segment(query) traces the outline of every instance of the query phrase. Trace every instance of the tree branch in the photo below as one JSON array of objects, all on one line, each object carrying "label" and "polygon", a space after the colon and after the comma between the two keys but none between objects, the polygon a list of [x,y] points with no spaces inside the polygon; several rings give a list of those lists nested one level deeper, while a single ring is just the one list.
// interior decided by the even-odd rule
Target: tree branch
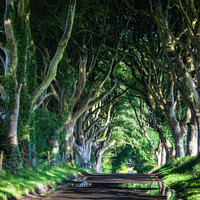
[{"label": "tree branch", "polygon": [[24,0],[19,0],[18,7],[18,16],[21,17],[22,17],[24,13],[25,5]]},{"label": "tree branch", "polygon": [[41,97],[38,103],[33,106],[31,112],[32,113],[42,104],[45,99],[51,95],[53,94],[51,93],[47,93],[47,94]]},{"label": "tree branch", "polygon": [[2,84],[0,84],[0,89],[1,99],[5,100],[7,95],[6,96],[6,92]]},{"label": "tree branch", "polygon": [[84,59],[80,58],[79,73],[79,78],[78,82],[74,88],[75,91],[74,92],[71,98],[71,105],[72,109],[74,108],[80,97],[85,87],[86,79],[86,67],[87,61],[87,57],[86,55],[82,58]]},{"label": "tree branch", "polygon": [[7,54],[8,56],[7,58],[8,62],[5,69],[5,74],[6,76],[9,72],[12,67],[12,72],[16,74],[18,60],[17,51],[16,39],[14,35],[14,32],[12,22],[10,17],[11,7],[13,10],[14,4],[13,0],[6,0],[6,8],[4,18],[4,26],[6,37],[7,42],[9,45],[9,49]]},{"label": "tree branch", "polygon": [[33,106],[37,99],[45,89],[47,89],[52,81],[55,77],[57,73],[57,71],[58,65],[62,58],[64,53],[64,51],[67,45],[71,35],[74,19],[75,14],[76,0],[70,0],[69,4],[68,15],[66,23],[65,30],[59,44],[56,52],[51,62],[46,76],[45,75],[45,79],[43,81],[33,94],[32,97],[32,104]]}]

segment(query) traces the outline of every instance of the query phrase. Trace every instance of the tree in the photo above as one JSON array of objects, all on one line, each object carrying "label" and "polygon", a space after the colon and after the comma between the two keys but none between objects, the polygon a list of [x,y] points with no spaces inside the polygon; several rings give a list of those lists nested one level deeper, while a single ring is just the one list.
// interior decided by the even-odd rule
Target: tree
[{"label": "tree", "polygon": [[[199,11],[199,5],[197,2],[191,1],[190,2],[186,1],[182,3],[181,1],[176,1],[174,2],[168,1],[162,5],[160,1],[152,2],[152,6],[150,10],[151,16],[153,16],[157,25],[159,32],[161,41],[165,49],[165,53],[169,66],[168,71],[171,71],[174,77],[175,83],[181,94],[193,113],[195,113],[197,119],[198,131],[198,153],[199,151],[199,113],[200,108],[199,101],[199,70],[199,34],[200,27],[198,9]],[[180,29],[177,30],[174,25],[175,19],[178,19],[177,23],[181,23]],[[173,12],[173,16],[170,20],[169,16],[172,16]]]},{"label": "tree", "polygon": [[[22,0],[16,3],[12,0],[7,0],[5,8],[4,24],[5,36],[4,43],[0,43],[1,53],[1,60],[4,67],[5,77],[3,78],[7,79],[7,87],[1,83],[1,94],[5,96],[2,97],[7,100],[8,104],[7,115],[7,126],[6,133],[8,140],[8,144],[10,148],[10,152],[14,155],[18,152],[17,129],[20,106],[20,97],[22,86],[27,84],[26,76],[27,66],[27,59],[29,51],[28,50],[31,41],[30,34],[29,13],[30,15],[29,5],[29,1]],[[68,43],[71,34],[76,4],[76,0],[72,0],[69,4],[68,18],[67,19],[65,30],[59,44],[56,52],[49,66],[48,71],[44,79],[37,89],[32,94],[30,106],[32,109],[36,109],[35,104],[39,106],[46,96],[41,97],[38,103],[37,100],[41,95],[49,86],[51,82],[56,76],[58,64],[62,58],[65,49]]]}]

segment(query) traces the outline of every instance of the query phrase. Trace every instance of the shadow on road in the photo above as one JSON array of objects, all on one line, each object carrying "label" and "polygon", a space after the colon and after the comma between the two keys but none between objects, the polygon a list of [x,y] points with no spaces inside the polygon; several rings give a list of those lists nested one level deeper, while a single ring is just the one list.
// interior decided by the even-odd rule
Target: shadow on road
[{"label": "shadow on road", "polygon": [[94,199],[107,200],[111,199],[122,200],[129,200],[127,199],[136,200],[181,200],[176,196],[175,192],[164,186],[162,181],[157,174],[89,174],[83,177],[84,179],[77,181],[71,181],[57,189],[55,192],[45,197],[41,197],[38,199],[51,200],[82,200],[80,199],[89,200]]}]

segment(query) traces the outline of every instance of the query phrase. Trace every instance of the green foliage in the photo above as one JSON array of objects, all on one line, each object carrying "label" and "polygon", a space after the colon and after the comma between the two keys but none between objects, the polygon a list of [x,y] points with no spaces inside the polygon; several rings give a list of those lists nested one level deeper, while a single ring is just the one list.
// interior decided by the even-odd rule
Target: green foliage
[{"label": "green foliage", "polygon": [[124,166],[128,162],[129,158],[132,158],[133,154],[133,149],[128,145],[124,146],[123,148],[115,149],[114,155],[112,159],[112,163],[113,169],[112,167],[112,172],[115,173],[118,171],[122,170]]},{"label": "green foliage", "polygon": [[181,196],[190,200],[198,200],[200,197],[200,168],[200,157],[198,156],[196,157],[191,157],[179,158],[176,160],[172,160],[168,163],[157,170],[154,172],[158,172],[163,178],[164,182],[167,186],[175,189]]},{"label": "green foliage", "polygon": [[[38,85],[37,80],[37,62],[35,56],[33,56],[29,55],[27,65],[27,72],[26,76],[28,81],[27,82],[28,93],[31,94],[35,91]],[[32,49],[29,51],[33,51]]]},{"label": "green foliage", "polygon": [[101,169],[103,173],[112,173],[113,169],[112,162],[114,155],[115,155],[113,151],[107,150],[104,154],[102,160]]},{"label": "green foliage", "polygon": [[[134,12],[130,20],[131,23],[121,39],[120,38],[121,29],[125,29],[126,23],[130,17],[129,8],[123,6],[125,1],[108,0],[110,1],[87,0],[89,1],[81,0],[77,2],[75,20],[72,36],[66,50],[64,57],[60,63],[56,79],[56,81],[51,82],[60,98],[62,90],[66,91],[65,99],[68,104],[65,109],[65,113],[59,114],[61,102],[53,96],[43,102],[48,110],[40,107],[31,117],[31,95],[41,82],[47,72],[47,68],[57,48],[57,45],[63,33],[66,20],[68,1],[62,0],[57,1],[51,0],[35,0],[30,2],[30,30],[28,30],[26,15],[19,19],[17,12],[17,2],[14,3],[14,7],[9,10],[11,13],[11,21],[13,26],[17,44],[17,55],[18,59],[17,72],[11,67],[8,75],[4,76],[4,72],[3,61],[0,65],[0,82],[4,87],[9,98],[0,105],[4,107],[6,111],[13,109],[14,104],[12,100],[16,90],[16,78],[19,83],[23,83],[23,87],[20,96],[20,110],[18,128],[18,140],[21,146],[24,140],[31,140],[31,146],[35,148],[40,158],[47,156],[47,151],[51,151],[53,146],[52,142],[55,138],[59,140],[59,144],[63,144],[65,135],[59,131],[61,124],[67,117],[70,110],[70,100],[75,80],[79,79],[78,69],[81,56],[87,54],[87,72],[89,72],[90,65],[97,54],[99,55],[95,61],[95,65],[92,71],[87,74],[87,78],[85,90],[76,106],[80,106],[84,97],[88,94],[88,91],[94,91],[96,85],[108,68],[108,63],[111,55],[116,53],[115,47],[120,39],[122,42],[116,58],[120,60],[115,75],[119,80],[118,85],[122,90],[126,89],[125,85],[132,87],[136,90],[134,91],[127,90],[136,109],[138,111],[140,107],[140,98],[144,98],[148,105],[148,97],[146,88],[150,80],[156,91],[161,89],[165,96],[167,92],[168,77],[166,72],[156,66],[147,53],[146,47],[150,44],[149,49],[158,61],[162,61],[163,65],[168,66],[164,52],[163,45],[158,36],[158,31],[153,20],[148,16],[144,16]],[[102,172],[116,172],[123,168],[131,158],[134,163],[134,169],[140,172],[147,172],[155,166],[156,161],[155,154],[137,123],[135,114],[126,96],[122,96],[122,98],[118,99],[112,114],[112,124],[113,128],[112,139],[116,139],[116,145],[105,153],[102,163]],[[194,165],[194,176],[188,181],[197,180],[199,169],[199,165],[189,161],[182,164],[184,165],[179,166],[180,162],[169,164],[170,168],[175,168],[169,173],[186,173],[186,169]],[[154,127],[149,120],[152,114],[145,104],[143,107],[143,114],[147,127],[148,134],[154,145],[157,147],[159,140],[158,134],[154,131]],[[172,143],[172,138],[164,117],[160,112],[160,108],[156,104],[153,116],[161,126],[165,136]],[[174,26],[177,20],[183,19],[175,11],[174,15],[170,14],[169,24],[173,24],[172,31],[182,34],[186,36],[179,39],[186,38],[187,29],[182,33],[180,26]],[[3,20],[0,20],[0,40],[7,49],[12,48],[6,44],[5,30],[3,28]],[[6,122],[0,121],[0,141],[3,141],[5,149],[5,134]],[[149,3],[143,3],[135,1],[135,6],[141,9],[149,9]],[[0,6],[0,18],[3,19],[3,14],[5,9],[5,0]],[[110,76],[101,91],[106,91],[110,86],[111,78]],[[186,104],[181,97],[181,103],[183,106],[183,114],[185,114]],[[5,60],[5,53],[0,49],[0,56]],[[113,93],[119,94],[118,87]],[[176,10],[172,6],[170,13]],[[177,47],[178,53],[183,51]],[[5,198],[6,192],[0,197]],[[101,49],[98,48],[103,40]],[[44,92],[51,92],[49,88]],[[188,175],[184,177],[185,181],[189,176]],[[34,176],[41,176],[39,173]],[[138,98],[131,97],[136,95]],[[150,75],[150,66],[152,72]],[[1,143],[0,148],[3,148]]]},{"label": "green foliage", "polygon": [[12,172],[14,171],[2,171],[0,174],[0,199],[6,200],[10,197],[22,198],[23,193],[24,194],[33,193],[38,188],[43,188],[49,185],[51,185],[62,181],[86,171],[81,168],[77,166],[75,166],[67,165],[63,163],[59,166],[53,167],[46,165],[39,166],[31,169],[21,169],[21,170],[14,173]]},{"label": "green foliage", "polygon": [[59,116],[53,113],[46,112],[44,109],[40,108],[38,109],[37,109],[32,119],[32,124],[34,121],[34,125],[35,131],[34,129],[35,134],[36,148],[38,153],[40,157],[45,156],[47,156],[47,152],[52,150],[52,141],[55,137],[59,137],[59,130],[61,123]]},{"label": "green foliage", "polygon": [[29,125],[30,115],[31,107],[30,109],[31,103],[31,96],[28,94],[27,89],[25,86],[22,88],[21,95],[21,99],[20,99],[21,101],[19,115],[19,120],[18,127],[19,133],[18,133],[20,137],[19,138],[19,142],[21,138],[22,139],[24,135],[28,134]]},{"label": "green foliage", "polygon": [[[119,98],[115,107],[116,113],[113,123],[114,128],[113,130],[112,137],[117,141],[115,146],[110,150],[106,152],[102,162],[102,171],[105,172],[109,171],[110,172],[117,172],[123,169],[124,166],[128,163],[130,159],[133,161],[135,170],[141,173],[147,172],[153,168],[156,164],[156,159],[155,154],[150,145],[145,137],[143,131],[142,133],[139,126],[137,123],[136,117],[133,109],[130,105],[125,95],[120,100]],[[159,136],[154,130],[149,127],[147,127],[148,134],[155,146],[157,147],[159,140]],[[134,104],[135,104],[137,111],[138,100],[135,100]],[[147,112],[146,108],[144,112]]]}]

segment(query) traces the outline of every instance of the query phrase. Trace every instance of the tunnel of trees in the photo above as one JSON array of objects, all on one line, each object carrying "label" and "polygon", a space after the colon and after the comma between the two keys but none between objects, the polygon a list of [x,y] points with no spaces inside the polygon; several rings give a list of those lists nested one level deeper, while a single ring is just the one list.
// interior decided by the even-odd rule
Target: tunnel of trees
[{"label": "tunnel of trees", "polygon": [[92,168],[99,172],[115,172],[130,162],[138,172],[146,172],[153,168],[159,167],[171,159],[186,156],[197,156],[200,152],[200,34],[200,2],[196,0],[143,0],[125,0],[121,1],[113,0],[56,0],[2,0],[0,4],[0,150],[4,152],[4,168],[18,168],[39,165],[49,156],[52,165],[62,162],[75,162],[83,168]]}]

